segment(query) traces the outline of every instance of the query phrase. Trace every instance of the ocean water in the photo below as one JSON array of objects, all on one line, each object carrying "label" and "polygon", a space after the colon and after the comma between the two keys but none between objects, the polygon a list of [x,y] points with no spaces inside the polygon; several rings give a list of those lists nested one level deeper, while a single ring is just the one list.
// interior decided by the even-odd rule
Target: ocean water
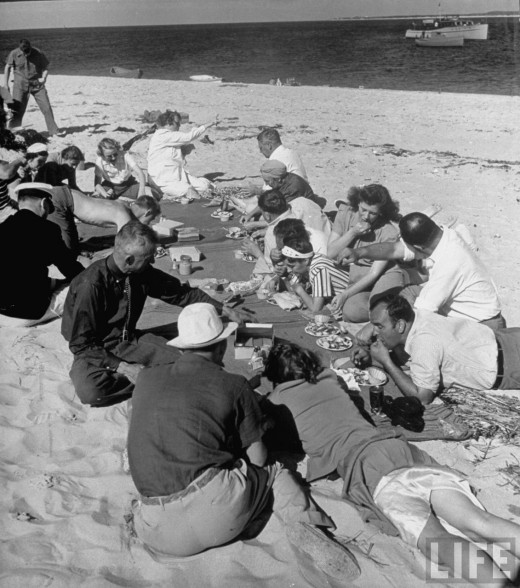
[{"label": "ocean water", "polygon": [[4,32],[0,38],[0,57],[3,61],[22,35],[28,36],[35,45],[44,51],[51,62],[50,73],[73,75],[109,75],[110,67],[142,68],[145,78],[184,80],[195,74],[211,74],[230,82],[267,83],[273,78],[294,78],[302,85],[370,88],[520,95],[520,24],[518,18],[489,19],[489,39],[485,41],[466,41],[463,48],[417,48],[413,40],[403,38],[410,21],[334,21],[310,23],[283,23],[116,28],[58,29],[24,32]]}]

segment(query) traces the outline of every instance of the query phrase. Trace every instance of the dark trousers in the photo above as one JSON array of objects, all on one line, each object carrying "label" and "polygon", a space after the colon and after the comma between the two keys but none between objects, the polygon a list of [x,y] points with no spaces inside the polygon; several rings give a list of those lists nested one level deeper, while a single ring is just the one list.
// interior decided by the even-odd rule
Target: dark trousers
[{"label": "dark trousers", "polygon": [[13,89],[13,95],[14,101],[10,106],[13,113],[13,117],[10,122],[11,129],[22,125],[22,121],[26,110],[30,95],[33,95],[44,117],[49,134],[53,135],[57,133],[59,129],[55,121],[52,109],[47,92],[46,88],[43,86],[38,89],[30,91],[28,90],[24,91],[15,87]]},{"label": "dark trousers", "polygon": [[[121,402],[130,398],[133,392],[134,386],[126,377],[93,363],[89,361],[87,356],[75,356],[70,374],[76,393],[83,404],[88,404],[94,407],[105,407]],[[167,346],[165,339],[147,332],[130,342],[121,342],[110,348],[109,351],[124,362],[143,365],[147,367],[174,363],[180,356],[180,352],[175,348]]]}]

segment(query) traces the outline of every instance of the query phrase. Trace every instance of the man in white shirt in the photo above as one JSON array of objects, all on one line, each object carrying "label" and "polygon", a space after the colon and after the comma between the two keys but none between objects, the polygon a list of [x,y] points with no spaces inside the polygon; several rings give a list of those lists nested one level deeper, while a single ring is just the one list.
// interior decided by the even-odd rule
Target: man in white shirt
[{"label": "man in white shirt", "polygon": [[414,300],[414,308],[438,313],[451,318],[463,318],[479,322],[495,330],[506,326],[501,310],[497,289],[489,273],[482,262],[455,230],[439,226],[430,218],[423,213],[415,212],[402,217],[399,225],[402,240],[392,243],[382,243],[343,252],[342,257],[350,263],[355,259],[385,259],[409,262],[420,258],[428,274],[428,280],[422,286],[409,286],[401,293],[409,300]]},{"label": "man in white shirt", "polygon": [[[370,317],[377,339],[370,347],[370,359],[378,361],[392,378],[404,396],[415,396],[424,404],[429,404],[440,391],[454,385],[480,390],[495,389],[520,389],[520,328],[500,329],[495,332],[477,322],[459,318],[448,318],[426,310],[414,311],[408,302],[401,296],[390,295],[375,301],[371,308]],[[405,373],[394,360],[390,353],[404,351],[409,358],[408,364],[409,372]],[[354,357],[355,364],[367,359],[366,350],[360,349]]]},{"label": "man in white shirt", "polygon": [[[276,160],[285,164],[288,173],[294,173],[301,177],[306,181],[308,181],[307,173],[299,154],[295,151],[286,147],[282,144],[280,136],[278,132],[275,128],[266,128],[257,136],[258,144],[260,152],[267,158],[271,160]],[[264,185],[264,190],[268,190],[269,186]]]}]

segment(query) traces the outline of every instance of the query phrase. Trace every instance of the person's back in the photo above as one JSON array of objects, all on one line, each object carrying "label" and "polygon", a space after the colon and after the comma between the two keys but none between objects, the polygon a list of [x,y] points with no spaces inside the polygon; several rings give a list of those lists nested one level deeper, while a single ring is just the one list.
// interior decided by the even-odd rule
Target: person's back
[{"label": "person's back", "polygon": [[[129,464],[134,482],[140,493],[145,496],[166,496],[184,489],[203,472],[212,467],[226,468],[231,466],[241,457],[248,440],[248,414],[243,412],[253,410],[248,401],[251,390],[245,378],[227,372],[215,363],[197,354],[186,353],[174,365],[160,366],[144,372],[137,383],[133,398],[133,410],[128,439]],[[251,431],[257,433],[257,429],[251,426]]]},{"label": "person's back", "polygon": [[48,268],[65,257],[68,264],[72,269],[74,263],[72,258],[66,258],[67,254],[58,227],[29,210],[20,210],[0,224],[0,247],[4,254],[2,265],[2,287],[0,291],[0,312],[5,315],[31,319],[41,318],[48,306],[52,294]]},{"label": "person's back", "polygon": [[306,180],[305,181],[302,177],[295,173],[288,172],[282,181],[278,189],[285,197],[288,203],[299,197],[307,198],[322,208],[326,205],[326,200],[315,195],[312,189]]}]

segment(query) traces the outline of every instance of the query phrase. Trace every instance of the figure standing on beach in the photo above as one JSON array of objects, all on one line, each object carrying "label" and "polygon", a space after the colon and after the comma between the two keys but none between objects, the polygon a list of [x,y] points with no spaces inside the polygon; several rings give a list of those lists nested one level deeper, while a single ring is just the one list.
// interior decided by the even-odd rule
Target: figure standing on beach
[{"label": "figure standing on beach", "polygon": [[10,52],[6,62],[4,78],[6,85],[8,85],[12,71],[14,76],[12,91],[13,102],[10,106],[14,114],[10,122],[10,128],[21,126],[30,95],[34,97],[41,111],[44,116],[49,135],[59,134],[59,129],[55,121],[45,84],[48,76],[48,69],[49,61],[41,51],[33,47],[27,39],[21,39],[19,47]]},{"label": "figure standing on beach", "polygon": [[197,288],[193,288],[164,272],[152,267],[158,242],[156,233],[149,227],[135,221],[127,223],[117,234],[113,253],[107,258],[95,262],[72,281],[66,301],[61,331],[74,357],[70,375],[78,396],[83,403],[98,407],[108,406],[126,400],[131,397],[137,376],[144,366],[175,363],[179,356],[178,351],[166,346],[166,340],[151,333],[139,331],[136,326],[148,296],[162,300],[166,303],[183,307],[196,302],[208,302],[230,319],[241,323],[252,318],[248,312],[234,310],[218,302]]},{"label": "figure standing on beach", "polygon": [[206,123],[187,132],[180,132],[181,116],[178,112],[168,110],[158,116],[157,121],[158,128],[155,132],[150,141],[148,153],[148,173],[153,181],[167,197],[174,199],[185,197],[192,199],[200,199],[200,193],[210,190],[212,185],[208,179],[191,175],[185,168],[185,152],[190,143],[204,134],[208,128],[218,124],[218,115],[214,122]]},{"label": "figure standing on beach", "polygon": [[277,462],[267,464],[268,453],[262,439],[265,431],[264,419],[253,389],[243,376],[227,372],[222,365],[228,338],[237,328],[237,323],[223,324],[212,304],[196,303],[182,309],[178,321],[178,336],[167,343],[183,352],[175,365],[154,366],[138,377],[132,402],[132,415],[128,437],[128,455],[131,475],[141,497],[133,503],[135,530],[151,554],[165,564],[170,558],[190,556],[225,544],[238,538],[252,538],[259,532],[271,509],[280,520],[297,560],[303,563],[308,560],[325,574],[343,582],[359,575],[359,567],[350,552],[320,530],[334,528],[334,523],[315,504],[290,471]]}]

